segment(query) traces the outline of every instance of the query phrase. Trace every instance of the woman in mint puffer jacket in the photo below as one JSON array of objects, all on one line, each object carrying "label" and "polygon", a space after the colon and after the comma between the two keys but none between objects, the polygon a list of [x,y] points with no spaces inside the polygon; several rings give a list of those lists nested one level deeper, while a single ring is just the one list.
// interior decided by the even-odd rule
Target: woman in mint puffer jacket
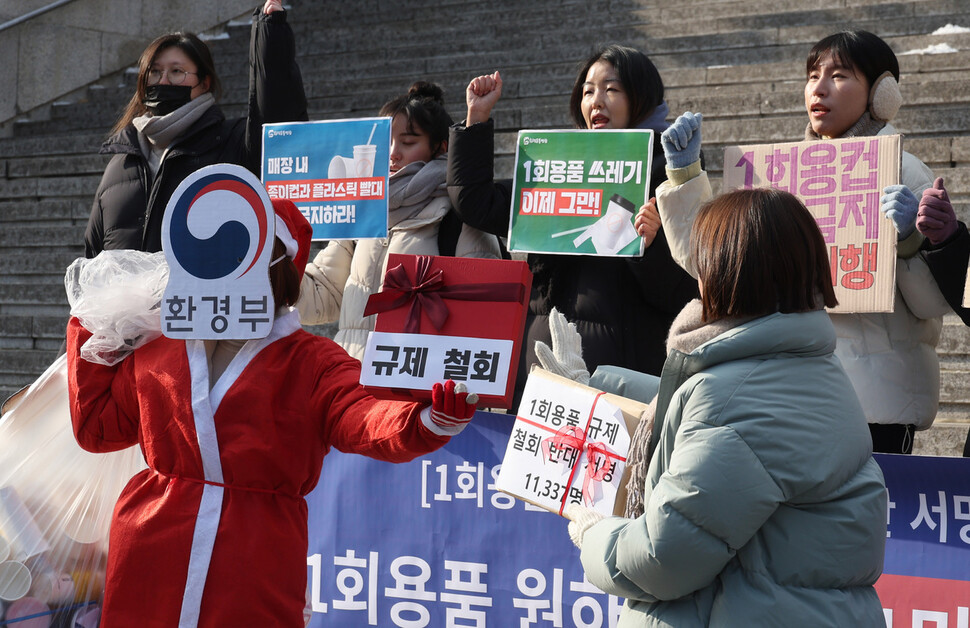
[{"label": "woman in mint puffer jacket", "polygon": [[580,505],[568,510],[570,534],[581,549],[581,559],[589,581],[606,592],[626,598],[618,627],[677,626],[885,626],[882,609],[873,585],[883,570],[887,500],[883,476],[874,459],[865,415],[848,377],[835,355],[836,332],[823,306],[835,306],[825,245],[813,218],[798,199],[780,190],[743,190],[720,196],[701,209],[694,226],[691,243],[702,298],[689,304],[673,324],[657,401],[656,422],[643,447],[655,444],[643,489],[641,513],[605,519]]}]

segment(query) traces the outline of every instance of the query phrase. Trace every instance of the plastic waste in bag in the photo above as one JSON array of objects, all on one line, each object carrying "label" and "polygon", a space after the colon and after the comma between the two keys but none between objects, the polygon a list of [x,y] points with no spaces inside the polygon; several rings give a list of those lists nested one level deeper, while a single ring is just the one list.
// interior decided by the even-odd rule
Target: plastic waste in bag
[{"label": "plastic waste in bag", "polygon": [[72,313],[93,336],[81,347],[81,357],[91,362],[112,366],[136,349],[161,335],[160,307],[168,277],[168,268],[163,252],[149,253],[132,250],[108,250],[91,259],[77,259],[68,267],[65,277],[65,286]]},{"label": "plastic waste in bag", "polygon": [[69,409],[66,356],[60,356],[0,418],[0,626],[14,628],[97,628],[103,593],[110,521],[117,498],[132,475],[147,467],[138,446],[107,454],[92,454],[81,449],[74,438]]}]

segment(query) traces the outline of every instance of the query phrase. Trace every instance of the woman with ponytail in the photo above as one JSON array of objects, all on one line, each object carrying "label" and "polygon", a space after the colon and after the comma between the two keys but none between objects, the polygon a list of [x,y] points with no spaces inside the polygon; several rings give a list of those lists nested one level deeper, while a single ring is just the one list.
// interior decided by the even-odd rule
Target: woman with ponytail
[{"label": "woman with ponytail", "polygon": [[306,267],[298,306],[303,324],[319,324],[339,321],[339,330],[334,340],[356,359],[362,358],[368,332],[374,330],[375,316],[364,317],[363,313],[368,297],[381,289],[389,253],[489,258],[502,257],[497,238],[462,223],[452,208],[446,186],[448,135],[452,120],[444,107],[442,90],[438,85],[421,81],[413,84],[407,93],[387,102],[378,115],[392,117],[391,127],[388,238],[378,239],[331,241]]}]

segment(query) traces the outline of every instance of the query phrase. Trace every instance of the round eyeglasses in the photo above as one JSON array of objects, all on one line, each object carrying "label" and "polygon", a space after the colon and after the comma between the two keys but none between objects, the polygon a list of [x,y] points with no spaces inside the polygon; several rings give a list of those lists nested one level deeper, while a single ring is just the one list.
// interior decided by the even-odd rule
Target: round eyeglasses
[{"label": "round eyeglasses", "polygon": [[162,78],[167,75],[170,84],[177,85],[181,85],[185,80],[186,76],[190,74],[195,75],[199,74],[195,72],[189,72],[179,68],[174,68],[163,70],[153,68],[148,71],[147,76],[147,85],[155,85],[161,82]]}]

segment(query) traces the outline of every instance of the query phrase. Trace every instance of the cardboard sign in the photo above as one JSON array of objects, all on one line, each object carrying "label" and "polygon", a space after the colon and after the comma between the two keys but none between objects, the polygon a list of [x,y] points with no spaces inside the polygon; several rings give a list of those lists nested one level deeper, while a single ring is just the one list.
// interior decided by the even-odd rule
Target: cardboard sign
[{"label": "cardboard sign", "polygon": [[568,503],[581,503],[606,515],[622,514],[625,502],[626,462],[630,439],[647,405],[602,392],[537,368],[529,375],[496,484],[498,489],[525,501],[560,515]]},{"label": "cardboard sign", "polygon": [[772,187],[786,190],[801,199],[817,221],[829,250],[832,281],[839,304],[832,312],[890,312],[894,308],[896,249],[897,233],[890,219],[883,217],[878,208],[883,188],[900,182],[901,156],[901,135],[888,135],[780,144],[734,146],[724,149],[724,189]]},{"label": "cardboard sign", "polygon": [[470,392],[479,394],[481,407],[508,408],[511,404],[522,341],[532,277],[527,264],[519,261],[389,254],[382,292],[370,296],[364,315],[378,314],[374,331],[369,334],[363,359],[360,383],[378,398],[429,401],[432,384],[450,379],[466,384]]},{"label": "cardboard sign", "polygon": [[508,248],[513,251],[606,256],[642,256],[643,242],[633,227],[634,218],[649,193],[654,135],[650,130],[568,130],[564,131],[520,131],[517,143]]},{"label": "cardboard sign", "polygon": [[293,201],[313,226],[313,240],[376,238],[387,236],[388,190],[390,138],[390,118],[373,118],[268,124],[263,127],[262,177],[271,198],[285,198]]},{"label": "cardboard sign", "polygon": [[266,337],[272,328],[275,312],[268,272],[275,234],[275,216],[270,199],[259,180],[245,168],[230,164],[218,164],[202,168],[185,179],[177,188],[166,207],[162,227],[162,246],[169,268],[169,279],[164,292],[161,315],[162,333],[167,337],[181,339],[252,339]]}]

